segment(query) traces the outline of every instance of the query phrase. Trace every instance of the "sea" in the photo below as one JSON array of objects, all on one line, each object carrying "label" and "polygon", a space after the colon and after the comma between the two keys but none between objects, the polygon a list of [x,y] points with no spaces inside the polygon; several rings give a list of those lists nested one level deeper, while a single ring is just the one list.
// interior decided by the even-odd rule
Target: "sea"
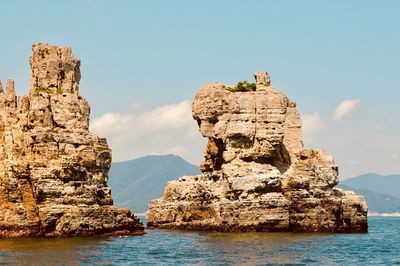
[{"label": "sea", "polygon": [[148,230],[145,236],[115,237],[65,238],[64,239],[38,238],[0,239],[0,265],[289,265],[400,265],[400,217],[369,217],[369,232],[364,234],[300,233],[230,233],[164,230]]}]

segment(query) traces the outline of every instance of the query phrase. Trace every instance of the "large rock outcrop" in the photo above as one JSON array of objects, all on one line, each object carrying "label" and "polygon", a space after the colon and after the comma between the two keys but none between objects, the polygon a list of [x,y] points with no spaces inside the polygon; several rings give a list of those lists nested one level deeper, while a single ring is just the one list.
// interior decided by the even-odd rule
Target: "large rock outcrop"
[{"label": "large rock outcrop", "polygon": [[111,162],[111,152],[105,138],[100,138],[89,131],[89,119],[90,107],[87,101],[79,95],[80,61],[74,57],[70,48],[36,44],[33,48],[33,54],[30,58],[31,71],[29,95],[16,97],[13,81],[8,79],[5,94],[0,82],[0,237],[43,236],[129,235],[143,233],[144,227],[129,210],[112,207],[113,202],[110,190],[107,186],[108,172]]},{"label": "large rock outcrop", "polygon": [[192,113],[200,128],[201,134],[209,139],[205,151],[205,159],[199,167],[204,174],[197,176],[185,176],[168,184],[162,197],[150,202],[147,223],[149,227],[228,231],[289,231],[364,232],[368,230],[367,217],[367,206],[363,198],[351,192],[334,188],[338,183],[338,168],[332,156],[321,150],[308,150],[303,148],[300,116],[295,103],[274,88],[267,73],[255,72],[256,83],[251,91],[238,91],[223,84],[217,83],[205,86],[198,91],[192,106]]}]

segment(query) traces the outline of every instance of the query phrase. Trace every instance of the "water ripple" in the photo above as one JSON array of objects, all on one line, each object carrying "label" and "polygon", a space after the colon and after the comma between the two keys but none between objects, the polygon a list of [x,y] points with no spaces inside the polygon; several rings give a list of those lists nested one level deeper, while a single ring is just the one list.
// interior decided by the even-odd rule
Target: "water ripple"
[{"label": "water ripple", "polygon": [[88,238],[51,239],[39,238],[13,239],[0,239],[0,260],[2,264],[9,265],[153,265],[264,265],[268,264],[279,265],[289,264],[312,265],[400,265],[400,218],[380,217],[371,217],[370,222],[370,232],[366,234],[343,234],[269,233],[232,233],[165,231],[150,230],[146,236],[111,238],[94,237]]}]

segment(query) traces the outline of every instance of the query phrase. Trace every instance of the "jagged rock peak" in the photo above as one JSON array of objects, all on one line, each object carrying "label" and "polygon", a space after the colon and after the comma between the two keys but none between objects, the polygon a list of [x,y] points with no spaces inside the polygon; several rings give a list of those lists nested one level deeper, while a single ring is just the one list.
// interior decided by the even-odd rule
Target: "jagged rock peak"
[{"label": "jagged rock peak", "polygon": [[220,83],[207,85],[198,92],[192,105],[192,112],[194,119],[198,122],[202,136],[209,138],[205,153],[205,160],[200,167],[203,172],[211,172],[215,170],[220,170],[227,165],[236,165],[236,160],[242,163],[255,162],[269,162],[280,168],[284,168],[289,165],[291,156],[303,149],[301,126],[301,119],[295,103],[287,99],[286,95],[274,89],[266,72],[255,72],[257,89],[253,91],[240,92],[240,91],[231,92],[229,87]]},{"label": "jagged rock peak", "polygon": [[48,45],[48,44],[39,43],[32,46],[33,55],[29,59],[31,67],[30,84],[30,93],[37,93],[43,91],[62,94],[63,93],[72,93],[78,95],[79,93],[79,84],[81,76],[80,69],[80,60],[75,58],[70,47],[65,46],[61,47]]},{"label": "jagged rock peak", "polygon": [[107,185],[108,173],[111,163],[111,151],[105,139],[97,136],[89,131],[89,119],[90,107],[86,99],[79,95],[80,61],[74,57],[70,47],[60,47],[43,44],[34,44],[33,54],[30,58],[31,70],[30,92],[28,96],[15,96],[14,82],[8,79],[5,93],[0,94],[0,237],[41,236],[58,236],[123,235],[142,234],[144,229],[143,224],[127,209],[114,208],[111,192]]},{"label": "jagged rock peak", "polygon": [[257,90],[262,90],[269,86],[270,86],[271,82],[269,74],[266,72],[254,72],[253,75],[256,81]]},{"label": "jagged rock peak", "polygon": [[321,150],[308,150],[303,147],[300,115],[294,102],[290,101],[285,94],[276,90],[267,72],[255,72],[256,83],[241,82],[234,86],[217,83],[206,85],[198,91],[192,105],[192,114],[199,126],[201,134],[209,140],[204,152],[205,160],[199,165],[203,174],[199,176],[187,176],[168,184],[162,197],[150,202],[147,224],[154,227],[230,231],[333,231],[341,232],[354,231],[363,232],[367,230],[367,206],[363,198],[352,193],[334,188],[338,183],[338,169],[331,155]]}]

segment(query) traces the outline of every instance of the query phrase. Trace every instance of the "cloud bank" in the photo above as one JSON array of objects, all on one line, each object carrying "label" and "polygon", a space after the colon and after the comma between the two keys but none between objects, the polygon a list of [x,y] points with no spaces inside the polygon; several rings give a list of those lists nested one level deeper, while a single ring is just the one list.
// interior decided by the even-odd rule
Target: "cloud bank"
[{"label": "cloud bank", "polygon": [[317,136],[320,131],[325,127],[325,123],[322,118],[318,112],[308,115],[303,115],[302,117],[302,121],[303,137],[305,142],[312,142]]},{"label": "cloud bank", "polygon": [[[113,152],[113,161],[119,161],[130,160],[138,157],[153,154],[176,154],[181,156],[192,163],[197,164],[203,159],[203,150],[207,140],[201,137],[197,124],[191,116],[191,101],[184,101],[175,104],[165,105],[146,111],[141,111],[140,104],[135,104],[128,113],[122,113],[110,112],[94,119],[91,125],[91,130],[102,137],[106,137]],[[367,172],[377,172],[381,174],[391,174],[399,172],[400,128],[396,121],[388,120],[378,121],[380,126],[376,128],[377,121],[367,120],[355,120],[351,123],[334,123],[319,112],[316,112],[302,116],[305,147],[321,148],[326,150],[334,156],[340,168],[341,177],[350,177]],[[350,100],[351,104],[343,104],[348,101],[342,102],[337,108],[335,117],[340,120],[350,113],[359,104],[359,100]]]},{"label": "cloud bank", "polygon": [[166,105],[144,112],[135,112],[123,114],[111,112],[94,119],[91,125],[91,130],[100,136],[106,137],[113,152],[113,161],[121,161],[133,159],[142,156],[153,154],[176,154],[181,156],[190,162],[198,164],[202,157],[202,151],[205,141],[201,136],[196,123],[191,116],[191,104],[188,100],[176,104]]}]

